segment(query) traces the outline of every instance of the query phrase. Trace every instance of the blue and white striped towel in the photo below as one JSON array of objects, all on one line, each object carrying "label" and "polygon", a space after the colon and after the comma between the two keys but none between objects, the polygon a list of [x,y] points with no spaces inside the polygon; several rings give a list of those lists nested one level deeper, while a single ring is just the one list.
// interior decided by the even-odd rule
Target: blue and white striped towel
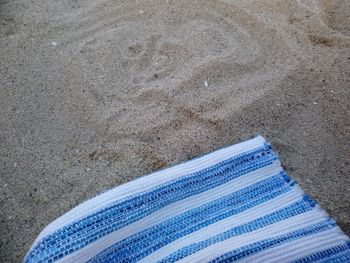
[{"label": "blue and white striped towel", "polygon": [[283,170],[276,154],[271,150],[271,146],[260,136],[253,139],[228,147],[176,166],[152,174],[115,188],[87,201],[60,217],[45,228],[36,240],[25,258],[24,262],[52,262],[56,261],[73,262],[172,262],[176,261],[191,262],[229,262],[237,260],[244,262],[350,262],[350,241],[333,220],[290,179]]}]

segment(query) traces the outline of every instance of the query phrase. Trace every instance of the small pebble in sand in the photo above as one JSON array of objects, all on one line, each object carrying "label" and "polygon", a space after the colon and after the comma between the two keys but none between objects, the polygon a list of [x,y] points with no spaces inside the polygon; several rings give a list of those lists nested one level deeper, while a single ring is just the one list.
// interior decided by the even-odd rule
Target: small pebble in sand
[{"label": "small pebble in sand", "polygon": [[204,84],[207,88],[208,86],[208,82],[206,81],[205,80]]},{"label": "small pebble in sand", "polygon": [[57,43],[53,41],[52,44],[53,46],[57,46]]}]

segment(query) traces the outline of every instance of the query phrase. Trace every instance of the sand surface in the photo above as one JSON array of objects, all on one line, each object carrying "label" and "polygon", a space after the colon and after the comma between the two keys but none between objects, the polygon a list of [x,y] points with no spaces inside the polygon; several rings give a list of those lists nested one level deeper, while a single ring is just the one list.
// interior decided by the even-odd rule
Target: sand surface
[{"label": "sand surface", "polygon": [[183,161],[260,134],[269,140],[280,155],[284,166],[291,176],[334,217],[345,232],[350,233],[350,1],[272,0],[219,1],[155,0],[0,0],[0,192],[0,261],[16,262],[21,260],[35,238],[46,224],[78,204],[102,191],[148,173]]}]

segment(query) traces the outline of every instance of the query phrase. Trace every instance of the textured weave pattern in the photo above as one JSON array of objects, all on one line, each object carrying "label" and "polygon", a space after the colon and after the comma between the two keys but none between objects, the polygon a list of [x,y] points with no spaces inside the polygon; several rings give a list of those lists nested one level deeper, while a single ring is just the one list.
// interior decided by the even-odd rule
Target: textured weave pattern
[{"label": "textured weave pattern", "polygon": [[200,262],[350,262],[350,240],[339,228],[332,219],[291,180],[283,170],[275,153],[271,150],[271,146],[260,136],[251,140],[225,148],[196,159],[152,174],[110,190],[76,207],[47,226],[33,244],[24,261],[29,262],[53,262],[57,261],[72,262],[173,262],[177,261]]}]

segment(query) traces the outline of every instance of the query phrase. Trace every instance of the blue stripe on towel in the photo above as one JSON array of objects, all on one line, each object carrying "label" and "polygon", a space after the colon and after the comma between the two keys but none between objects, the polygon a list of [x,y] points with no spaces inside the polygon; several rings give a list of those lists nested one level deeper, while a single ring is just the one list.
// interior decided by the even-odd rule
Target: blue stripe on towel
[{"label": "blue stripe on towel", "polygon": [[107,262],[117,259],[121,263],[125,258],[129,262],[138,260],[146,256],[160,248],[186,235],[188,235],[200,229],[233,215],[235,215],[255,206],[275,198],[291,189],[291,187],[285,180],[284,171],[282,173],[267,179],[229,195],[218,199],[189,211],[173,218],[121,241],[107,249],[94,258],[91,262]]},{"label": "blue stripe on towel", "polygon": [[323,231],[333,228],[336,224],[332,219],[328,219],[327,221],[299,230],[294,231],[290,233],[273,238],[271,238],[251,244],[229,252],[223,255],[218,257],[209,263],[227,263],[231,262],[236,261],[262,251],[266,249],[278,246],[284,243],[291,242],[289,241],[295,240]]},{"label": "blue stripe on towel", "polygon": [[346,263],[350,262],[350,254],[349,249],[346,251],[344,251],[335,255],[330,255],[322,259],[313,262],[318,263]]},{"label": "blue stripe on towel", "polygon": [[[260,137],[236,146],[226,148],[205,157],[195,159],[183,166],[174,167],[130,183],[124,188],[117,187],[107,194],[103,194],[76,208],[66,215],[47,227],[27,254],[23,262],[53,262],[59,260],[73,262],[133,262],[140,260],[147,262],[161,261],[168,262],[184,259],[202,257],[201,261],[224,262],[247,258],[252,254],[259,259],[259,252],[267,250],[264,255],[268,258],[271,247],[278,255],[280,246],[284,243],[282,255],[289,257],[287,261],[308,262],[337,262],[350,260],[350,246],[349,240],[319,207],[282,171],[276,154],[271,150],[271,146]],[[303,254],[298,257],[292,247],[303,247]],[[294,228],[288,233],[280,231],[290,227]],[[336,243],[327,244],[328,236]],[[165,181],[161,179],[167,172],[169,176]],[[235,249],[229,245],[235,241]],[[323,245],[317,252],[317,244]],[[267,235],[259,235],[262,230]],[[243,246],[240,241],[245,241]],[[301,221],[295,221],[294,217]]]},{"label": "blue stripe on towel", "polygon": [[314,203],[307,198],[303,198],[305,199],[298,201],[287,207],[245,224],[241,225],[212,237],[208,239],[185,247],[179,250],[165,258],[159,262],[174,262],[197,252],[207,247],[230,238],[244,234],[253,231],[289,218],[305,212],[310,211],[314,207]]},{"label": "blue stripe on towel", "polygon": [[165,206],[188,197],[205,191],[227,182],[238,177],[271,164],[277,157],[271,150],[271,146],[266,144],[254,150],[229,159],[203,170],[174,181],[159,186],[149,192],[122,201],[67,226],[59,230],[40,241],[36,247],[32,250],[27,258],[27,262],[35,262],[41,259],[46,260],[56,260],[79,249],[80,249],[104,236],[144,217]]},{"label": "blue stripe on towel", "polygon": [[[346,259],[350,261],[350,241],[349,241],[344,244],[334,247],[329,248],[327,249],[313,254],[297,260],[292,263],[302,263],[319,262],[323,262],[324,260],[327,262],[337,262],[335,261],[342,262],[347,262],[347,261],[343,259]],[[343,260],[341,261],[338,260]]]}]

